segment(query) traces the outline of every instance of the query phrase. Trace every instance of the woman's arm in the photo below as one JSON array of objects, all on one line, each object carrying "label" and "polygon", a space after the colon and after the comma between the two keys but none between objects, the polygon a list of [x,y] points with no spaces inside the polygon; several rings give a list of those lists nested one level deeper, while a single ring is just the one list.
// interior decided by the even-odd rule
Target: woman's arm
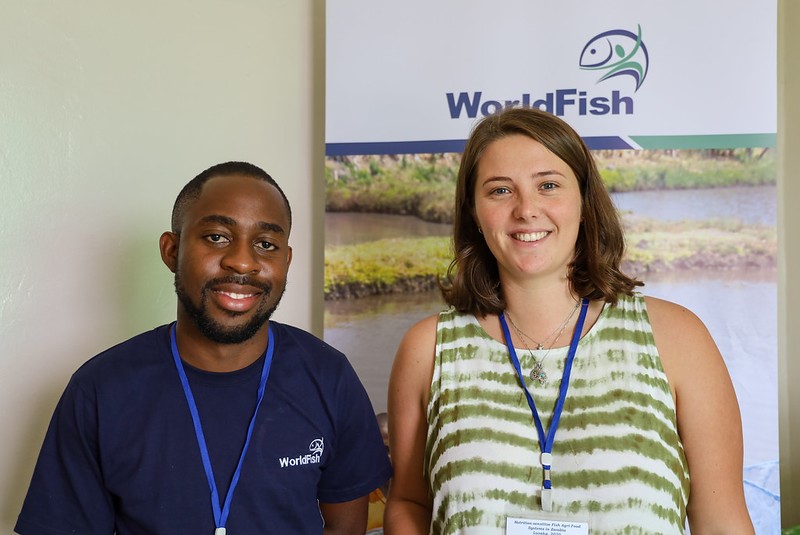
[{"label": "woman's arm", "polygon": [[737,399],[727,369],[716,345],[701,320],[687,309],[670,302],[648,297],[646,303],[658,351],[676,401],[678,429],[686,454],[690,475],[690,494],[687,512],[692,535],[715,534],[752,534],[754,530],[745,504],[743,485],[743,445],[741,421]]},{"label": "woman's arm", "polygon": [[423,468],[427,429],[427,406],[432,376],[438,316],[431,316],[413,326],[405,335],[397,351],[389,382],[388,406],[390,453],[394,470],[384,516],[384,534],[389,535],[427,535],[429,531],[432,504]]}]

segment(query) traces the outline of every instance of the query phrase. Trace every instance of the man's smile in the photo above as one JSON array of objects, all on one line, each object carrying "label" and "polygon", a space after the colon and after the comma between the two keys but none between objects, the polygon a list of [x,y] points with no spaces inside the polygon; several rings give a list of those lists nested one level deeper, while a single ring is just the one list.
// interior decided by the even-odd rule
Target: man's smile
[{"label": "man's smile", "polygon": [[259,283],[251,280],[245,280],[233,282],[229,279],[212,281],[206,285],[206,290],[211,296],[218,306],[224,310],[235,313],[244,313],[259,305],[264,295],[269,295],[271,288],[268,284]]}]

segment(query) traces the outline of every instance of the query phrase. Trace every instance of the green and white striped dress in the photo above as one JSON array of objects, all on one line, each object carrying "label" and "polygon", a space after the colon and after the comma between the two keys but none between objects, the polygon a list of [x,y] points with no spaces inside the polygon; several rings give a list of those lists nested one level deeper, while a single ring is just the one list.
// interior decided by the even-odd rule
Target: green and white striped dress
[{"label": "green and white striped dress", "polygon": [[[573,366],[569,388],[553,449],[553,513],[544,513],[539,503],[543,472],[539,460],[539,444],[533,418],[504,343],[490,338],[474,316],[450,310],[440,314],[437,330],[436,357],[428,409],[428,430],[425,471],[434,497],[431,534],[505,534],[506,517],[555,518],[589,522],[590,534],[649,533],[684,533],[690,476],[677,428],[675,405],[655,346],[643,296],[630,297],[622,296],[616,306],[606,305],[594,326],[580,341]],[[550,380],[544,385],[526,378],[546,431],[558,395],[567,347],[552,349],[543,364]],[[535,362],[527,349],[516,349],[524,372],[529,372]],[[535,352],[540,360],[547,350]]]}]

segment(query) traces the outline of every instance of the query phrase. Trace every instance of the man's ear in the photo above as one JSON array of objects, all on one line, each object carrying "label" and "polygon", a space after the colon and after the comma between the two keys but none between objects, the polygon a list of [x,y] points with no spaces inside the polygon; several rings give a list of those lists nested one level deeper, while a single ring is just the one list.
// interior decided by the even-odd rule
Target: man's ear
[{"label": "man's ear", "polygon": [[164,263],[172,273],[176,273],[179,242],[179,235],[168,231],[162,234],[159,240],[159,245],[161,257]]}]

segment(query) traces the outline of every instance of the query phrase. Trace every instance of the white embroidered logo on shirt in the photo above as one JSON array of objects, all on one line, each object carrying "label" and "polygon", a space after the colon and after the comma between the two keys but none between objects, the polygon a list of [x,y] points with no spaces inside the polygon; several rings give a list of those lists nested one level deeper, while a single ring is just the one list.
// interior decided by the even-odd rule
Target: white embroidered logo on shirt
[{"label": "white embroidered logo on shirt", "polygon": [[314,454],[321,456],[323,452],[324,448],[324,443],[323,438],[317,438],[312,441],[309,446],[309,450]]},{"label": "white embroidered logo on shirt", "polygon": [[310,453],[302,454],[292,458],[288,457],[279,458],[280,468],[300,466],[310,464],[319,464],[324,450],[324,441],[322,437],[312,440],[309,446]]}]

